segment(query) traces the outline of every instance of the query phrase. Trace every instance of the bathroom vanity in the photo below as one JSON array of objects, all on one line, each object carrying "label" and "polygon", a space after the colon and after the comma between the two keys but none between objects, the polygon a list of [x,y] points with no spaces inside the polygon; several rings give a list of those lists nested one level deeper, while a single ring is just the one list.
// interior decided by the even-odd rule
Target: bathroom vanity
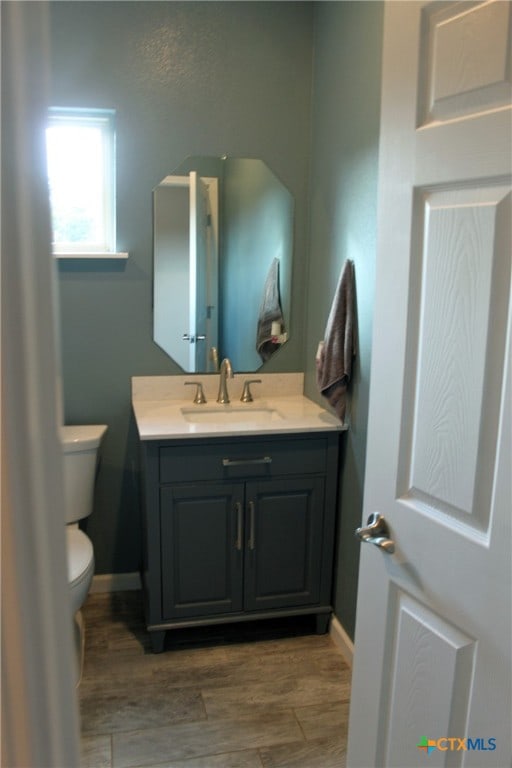
[{"label": "bathroom vanity", "polygon": [[[155,653],[163,650],[166,631],[178,627],[314,613],[318,632],[325,632],[330,618],[338,468],[338,446],[342,425],[331,415],[295,391],[291,395],[289,380],[283,396],[264,396],[266,392],[279,392],[278,381],[289,376],[297,383],[301,375],[266,374],[263,378],[261,395],[251,403],[240,403],[233,383],[230,405],[218,405],[206,384],[207,404],[198,405],[183,397],[184,377],[137,377],[133,381],[133,406],[140,438],[143,485],[143,585],[147,626]],[[157,392],[147,383],[156,378]],[[163,380],[172,379],[169,390]],[[238,376],[237,389],[244,381]]]}]

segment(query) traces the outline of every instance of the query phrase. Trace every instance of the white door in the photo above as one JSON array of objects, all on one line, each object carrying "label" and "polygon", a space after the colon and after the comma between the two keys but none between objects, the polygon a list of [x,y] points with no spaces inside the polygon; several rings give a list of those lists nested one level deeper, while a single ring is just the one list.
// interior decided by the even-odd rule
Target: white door
[{"label": "white door", "polygon": [[380,160],[378,261],[367,460],[363,525],[372,512],[383,514],[395,544],[394,555],[369,542],[362,544],[347,766],[351,768],[465,766],[505,768],[511,765],[511,358],[511,223],[510,2],[450,3],[391,2],[386,6]]},{"label": "white door", "polygon": [[189,266],[189,324],[191,341],[189,371],[207,371],[207,344],[206,333],[207,305],[206,290],[207,270],[206,266],[208,217],[207,206],[208,193],[207,188],[201,177],[194,170],[190,174],[190,228],[189,253],[190,257]]},{"label": "white door", "polygon": [[204,180],[207,186],[208,194],[207,204],[208,216],[207,241],[206,266],[207,277],[206,286],[206,299],[207,307],[206,328],[208,365],[205,371],[218,373],[219,317],[219,179],[215,177],[205,177]]}]

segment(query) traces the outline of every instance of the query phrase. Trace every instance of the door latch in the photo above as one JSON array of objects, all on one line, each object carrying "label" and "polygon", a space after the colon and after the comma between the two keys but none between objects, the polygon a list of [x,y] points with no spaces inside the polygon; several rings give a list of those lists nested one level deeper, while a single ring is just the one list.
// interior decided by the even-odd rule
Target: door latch
[{"label": "door latch", "polygon": [[371,513],[368,518],[366,527],[357,528],[354,535],[362,542],[370,543],[380,548],[389,554],[393,554],[395,550],[395,542],[389,537],[390,531],[387,523],[383,516],[378,513]]}]

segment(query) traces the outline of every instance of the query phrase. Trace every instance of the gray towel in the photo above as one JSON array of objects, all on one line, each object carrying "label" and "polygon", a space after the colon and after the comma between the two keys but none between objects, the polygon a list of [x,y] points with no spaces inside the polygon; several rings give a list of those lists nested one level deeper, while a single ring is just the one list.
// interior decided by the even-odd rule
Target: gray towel
[{"label": "gray towel", "polygon": [[352,261],[348,260],[344,264],[340,277],[327,322],[323,344],[319,348],[316,360],[318,387],[321,393],[329,402],[335,410],[342,423],[346,414],[346,394],[352,371],[352,360],[356,352],[356,329],[354,319],[354,302],[355,298],[354,275],[354,266]]},{"label": "gray towel", "polygon": [[281,327],[281,333],[284,333],[284,320],[280,304],[279,283],[279,258],[274,258],[271,265],[265,282],[263,296],[259,310],[256,341],[256,349],[263,361],[267,361],[280,346],[272,341],[272,322],[279,322]]}]

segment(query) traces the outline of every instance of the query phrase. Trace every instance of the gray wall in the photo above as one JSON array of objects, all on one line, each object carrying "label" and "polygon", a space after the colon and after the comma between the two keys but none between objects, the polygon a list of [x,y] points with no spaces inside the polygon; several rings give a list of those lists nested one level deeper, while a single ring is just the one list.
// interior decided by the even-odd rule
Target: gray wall
[{"label": "gray wall", "polygon": [[353,380],[351,428],[343,440],[335,611],[349,633],[353,634],[359,551],[352,534],[361,517],[366,441],[375,255],[377,159],[382,13],[381,2],[53,2],[52,7],[53,105],[111,107],[117,110],[118,172],[118,246],[131,252],[125,266],[95,262],[59,265],[65,406],[67,422],[105,422],[109,424],[95,507],[87,526],[95,547],[98,573],[125,572],[138,569],[140,544],[136,438],[130,411],[130,376],[176,373],[178,369],[151,340],[152,254],[151,191],[163,176],[173,171],[187,155],[230,155],[262,158],[291,191],[295,204],[295,246],[291,316],[291,340],[267,365],[266,370],[305,370],[307,395],[321,403],[315,383],[314,355],[324,329],[339,272],[346,257],[355,261],[360,342]]},{"label": "gray wall", "polygon": [[313,154],[311,180],[311,223],[306,334],[306,394],[321,403],[316,386],[314,360],[318,342],[323,336],[328,313],[341,268],[346,259],[353,259],[355,266],[359,344],[352,385],[350,430],[344,435],[342,452],[339,526],[337,534],[337,571],[335,591],[335,613],[351,637],[354,631],[359,545],[354,538],[354,529],[360,524],[364,480],[375,267],[377,170],[380,99],[380,71],[383,6],[377,2],[318,3],[315,8],[315,53],[313,99]]},{"label": "gray wall", "polygon": [[118,247],[131,253],[128,262],[122,266],[98,262],[67,263],[59,265],[65,416],[69,423],[108,423],[94,513],[85,525],[96,550],[96,573],[127,572],[138,569],[140,545],[136,439],[130,412],[130,376],[177,373],[178,369],[152,341],[152,223],[151,219],[152,189],[188,155],[229,155],[262,158],[288,188],[295,199],[295,260],[290,342],[265,366],[270,371],[302,369],[308,205],[307,186],[309,169],[312,32],[313,6],[308,2],[55,2],[51,4],[52,30],[52,103],[56,106],[106,107],[116,109],[118,209]]}]

